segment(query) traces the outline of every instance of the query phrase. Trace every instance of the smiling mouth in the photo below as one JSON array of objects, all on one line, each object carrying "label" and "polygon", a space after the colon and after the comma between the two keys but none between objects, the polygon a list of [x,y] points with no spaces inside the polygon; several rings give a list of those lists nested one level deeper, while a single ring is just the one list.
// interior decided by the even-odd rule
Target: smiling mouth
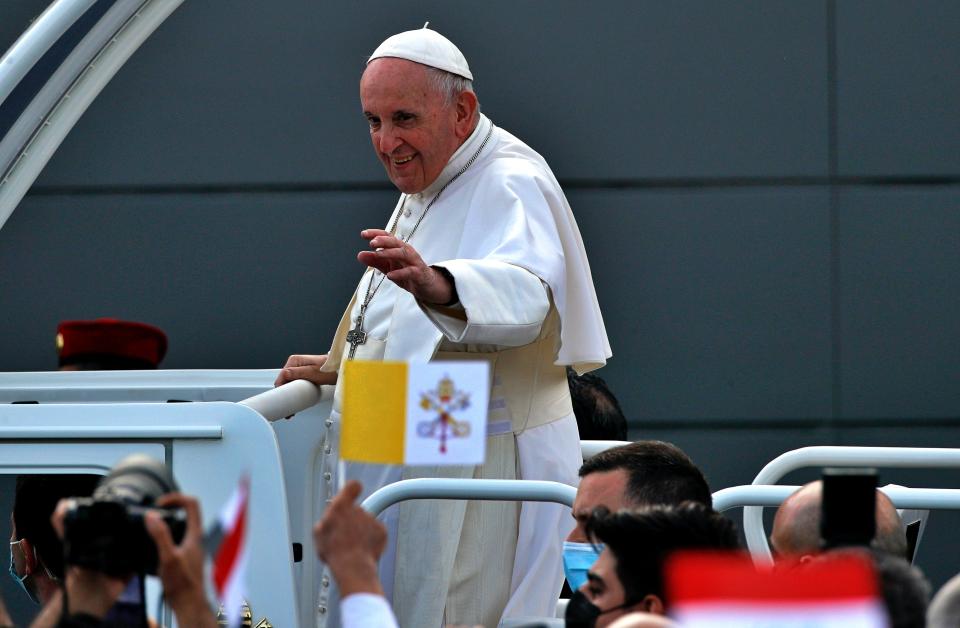
[{"label": "smiling mouth", "polygon": [[402,165],[411,161],[416,155],[408,155],[410,156],[399,158],[395,158],[392,160],[395,165]]}]

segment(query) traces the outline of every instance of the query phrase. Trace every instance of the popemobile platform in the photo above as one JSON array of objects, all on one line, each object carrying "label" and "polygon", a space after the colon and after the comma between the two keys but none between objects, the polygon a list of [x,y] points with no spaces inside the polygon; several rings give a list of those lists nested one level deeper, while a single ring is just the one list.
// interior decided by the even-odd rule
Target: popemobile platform
[{"label": "popemobile platform", "polygon": [[[299,412],[297,420],[269,422],[251,406],[263,408],[264,399],[254,396],[271,390],[276,371],[94,371],[88,372],[0,373],[0,472],[7,474],[75,473],[106,474],[115,463],[131,453],[145,453],[170,466],[183,492],[199,497],[203,511],[205,528],[210,526],[244,474],[250,477],[248,599],[255,626],[262,618],[274,626],[311,625],[316,607],[312,595],[298,600],[298,592],[319,590],[319,565],[312,546],[311,526],[320,517],[328,491],[318,485],[333,476],[323,468],[323,423],[329,413],[329,399],[321,399],[313,385],[294,386],[302,391],[280,391],[279,396],[315,404]],[[158,591],[147,582],[154,601],[148,608],[168,626],[173,618],[158,610]],[[291,406],[269,408],[289,413]]]}]

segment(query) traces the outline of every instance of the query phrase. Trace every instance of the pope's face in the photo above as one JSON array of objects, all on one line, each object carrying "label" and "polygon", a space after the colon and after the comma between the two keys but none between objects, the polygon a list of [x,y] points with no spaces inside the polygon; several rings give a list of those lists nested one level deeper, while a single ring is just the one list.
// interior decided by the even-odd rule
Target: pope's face
[{"label": "pope's face", "polygon": [[363,74],[360,85],[360,95],[364,115],[368,121],[373,148],[386,169],[388,177],[402,192],[411,194],[420,192],[436,180],[450,158],[460,145],[463,138],[459,137],[457,107],[446,103],[445,99],[430,82],[427,67],[410,61],[393,58],[380,58],[371,62]]}]

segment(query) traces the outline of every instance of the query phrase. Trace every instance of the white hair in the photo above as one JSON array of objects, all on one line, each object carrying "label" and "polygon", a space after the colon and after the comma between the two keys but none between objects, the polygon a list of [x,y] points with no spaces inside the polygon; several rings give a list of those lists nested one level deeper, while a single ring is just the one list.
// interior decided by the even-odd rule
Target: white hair
[{"label": "white hair", "polygon": [[464,77],[436,68],[428,66],[429,79],[434,88],[444,97],[447,105],[451,105],[455,103],[457,98],[461,93],[469,91],[475,93],[473,89],[472,81]]}]

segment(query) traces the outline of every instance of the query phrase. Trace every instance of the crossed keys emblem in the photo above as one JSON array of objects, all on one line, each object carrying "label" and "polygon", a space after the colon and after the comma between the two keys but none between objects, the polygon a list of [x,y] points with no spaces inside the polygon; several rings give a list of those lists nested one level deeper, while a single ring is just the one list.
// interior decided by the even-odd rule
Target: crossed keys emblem
[{"label": "crossed keys emblem", "polygon": [[458,391],[450,377],[446,376],[439,381],[436,389],[421,393],[420,407],[425,411],[438,413],[432,420],[417,422],[417,436],[424,438],[435,438],[439,440],[439,453],[447,453],[447,438],[463,438],[469,436],[471,428],[469,422],[456,420],[452,413],[458,411],[466,409],[470,406],[470,394],[463,391]]}]

